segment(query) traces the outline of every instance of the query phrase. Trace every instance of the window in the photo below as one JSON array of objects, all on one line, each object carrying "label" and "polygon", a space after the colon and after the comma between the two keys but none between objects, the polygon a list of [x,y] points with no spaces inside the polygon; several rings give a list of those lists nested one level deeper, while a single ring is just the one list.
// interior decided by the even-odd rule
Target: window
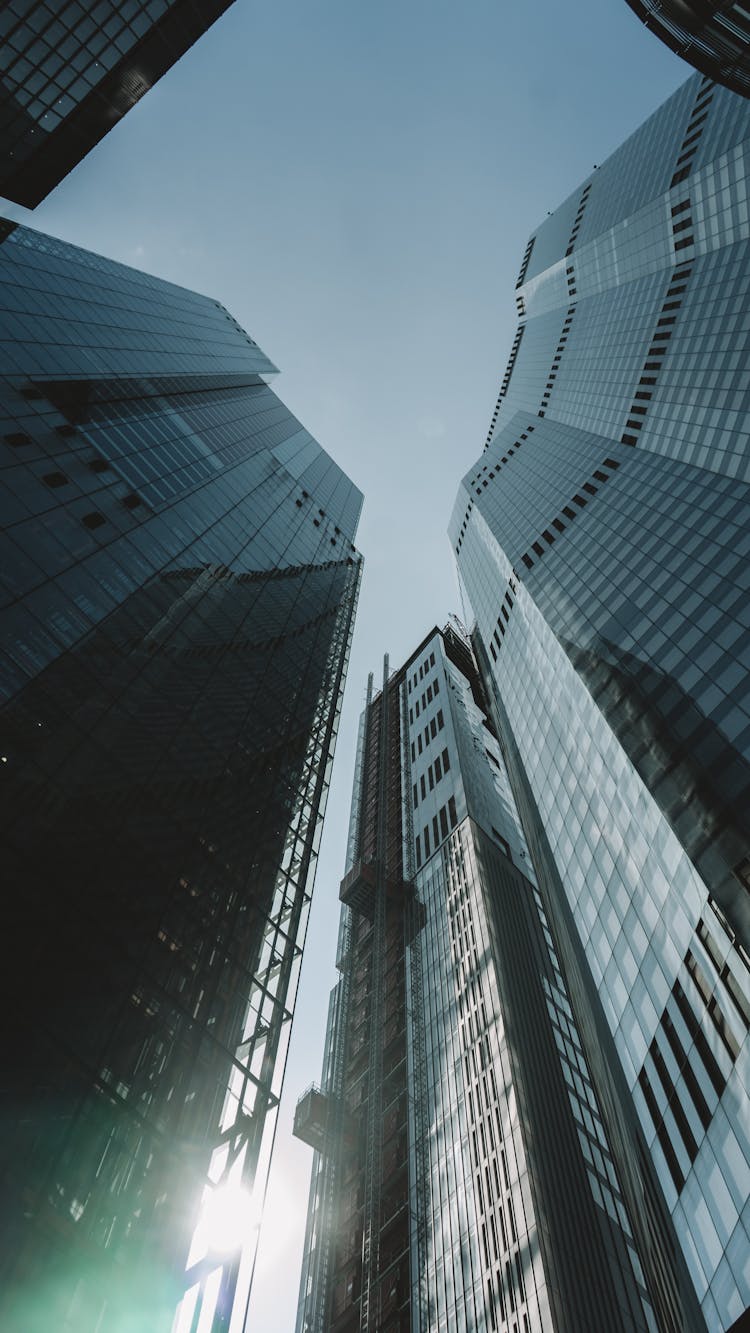
[{"label": "window", "polygon": [[418,752],[421,756],[423,749],[422,736],[420,732],[417,739],[418,748]]},{"label": "window", "polygon": [[428,725],[424,730],[424,734],[425,746],[429,746],[430,738],[430,730]]},{"label": "window", "polygon": [[424,847],[424,854],[426,858],[430,855],[430,840],[429,827],[425,826],[423,833]]},{"label": "window", "polygon": [[416,783],[413,786],[413,803],[415,810],[418,804],[418,791]]},{"label": "window", "polygon": [[52,472],[43,476],[42,480],[51,488],[58,488],[67,484],[68,484],[68,478],[62,472]]},{"label": "window", "polygon": [[443,750],[442,755],[443,770],[446,774],[450,769],[450,762],[449,753],[447,748]]},{"label": "window", "polygon": [[437,730],[442,730],[444,726],[444,719],[442,710],[439,710],[437,714]]},{"label": "window", "polygon": [[439,682],[437,678],[436,678],[433,684],[433,696],[436,697],[439,692]]},{"label": "window", "polygon": [[420,782],[421,796],[423,800],[426,798],[426,786],[425,777],[423,773],[420,778]]},{"label": "window", "polygon": [[410,724],[413,724],[414,719],[413,710],[411,707],[409,710],[409,718]]},{"label": "window", "polygon": [[416,864],[418,869],[421,865],[422,858],[421,851],[421,845],[420,836],[418,833],[415,840],[416,860]]},{"label": "window", "polygon": [[416,755],[415,752],[415,745],[413,741],[411,744],[411,756],[412,762],[415,762]]},{"label": "window", "polygon": [[433,767],[431,764],[428,770],[429,789],[433,791],[434,785]]},{"label": "window", "polygon": [[418,700],[415,703],[415,713],[416,717],[419,717],[420,711],[420,704]]},{"label": "window", "polygon": [[449,832],[447,811],[445,806],[442,806],[439,812],[440,825],[442,837],[447,837]]},{"label": "window", "polygon": [[438,822],[438,818],[436,814],[432,820],[432,824],[433,830],[435,847],[439,845],[440,838]]},{"label": "window", "polygon": [[96,512],[91,512],[83,516],[82,521],[85,526],[90,529],[95,529],[104,524],[106,520],[105,520],[104,516]]},{"label": "window", "polygon": [[429,660],[430,666],[434,667],[435,665],[435,656],[434,652],[431,652]]},{"label": "window", "polygon": [[[440,756],[437,756],[434,762],[434,773],[435,781],[438,782],[442,779],[442,769]],[[429,772],[432,773],[432,768]]]},{"label": "window", "polygon": [[432,718],[430,722],[430,734],[433,739],[437,734],[437,726],[436,719]]},{"label": "window", "polygon": [[451,828],[455,828],[457,824],[457,816],[455,798],[451,796],[448,803],[448,811]]},{"label": "window", "polygon": [[497,830],[493,825],[492,828],[492,832],[494,837],[498,843],[505,856],[510,860],[512,860],[509,843],[507,841]]}]

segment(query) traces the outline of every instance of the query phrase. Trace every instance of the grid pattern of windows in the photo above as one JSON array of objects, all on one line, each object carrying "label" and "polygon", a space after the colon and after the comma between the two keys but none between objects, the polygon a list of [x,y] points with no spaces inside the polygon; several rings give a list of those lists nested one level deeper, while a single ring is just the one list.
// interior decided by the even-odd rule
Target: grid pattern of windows
[{"label": "grid pattern of windows", "polygon": [[426,1289],[436,1323],[478,1329],[505,1329],[517,1319],[519,1327],[535,1331],[550,1327],[551,1315],[535,1219],[528,1189],[528,1168],[520,1123],[515,1112],[512,1069],[493,969],[480,961],[489,955],[490,936],[479,871],[469,825],[464,823],[451,839],[443,856],[434,858],[418,882],[430,923],[417,944],[424,956],[427,1080],[430,1124],[428,1193],[431,1213],[426,1255]]},{"label": "grid pattern of windows", "polygon": [[[412,662],[388,677],[406,733],[385,747],[377,729],[383,694],[368,704],[359,740],[338,960],[343,975],[332,996],[323,1091],[310,1093],[324,1108],[313,1137],[300,1125],[298,1135],[318,1148],[311,1191],[297,1329],[329,1320],[341,1329],[362,1322],[366,1274],[363,1241],[367,1187],[362,1185],[373,1161],[391,1164],[382,1174],[380,1245],[368,1308],[377,1327],[464,1329],[466,1333],[543,1333],[551,1327],[603,1327],[625,1333],[655,1330],[645,1279],[610,1140],[568,998],[497,731],[466,635],[450,626],[430,639],[421,679]],[[429,769],[426,758],[410,761],[408,710],[434,669],[439,680],[450,762],[440,782],[453,784],[452,796],[420,786]],[[404,860],[401,874],[392,865],[385,881],[385,930],[381,935],[372,895],[354,896],[352,886],[373,878],[357,858],[370,853],[375,821],[391,857],[396,837]],[[379,1080],[382,1037],[384,1111],[374,1155],[356,1128]],[[377,969],[382,968],[393,1019],[375,1026]],[[419,804],[433,802],[427,826],[412,818],[415,785]],[[404,1192],[404,1146],[408,1165],[408,1192]],[[377,820],[385,792],[387,818]]]},{"label": "grid pattern of windows", "polygon": [[[3,968],[3,1004],[17,1015],[5,1069],[24,1112],[4,1136],[2,1167],[14,1238],[3,1246],[0,1322],[9,1327],[85,1330],[101,1327],[105,1302],[150,1328],[173,1295],[172,1276],[189,1264],[186,1285],[229,1308],[236,1273],[218,1266],[194,1227],[202,1197],[229,1171],[252,1179],[273,1127],[359,581],[360,561],[353,544],[360,493],[259,378],[265,356],[217,304],[18,228],[0,246],[3,335],[24,334],[0,381],[0,472],[2,476],[0,780],[7,947],[16,962]],[[52,1265],[50,1246],[60,1255],[64,1274],[38,1310],[35,1294]],[[157,373],[149,373],[152,340],[160,345]]]},{"label": "grid pattern of windows", "polygon": [[2,162],[0,185],[5,196],[31,207],[38,202],[226,9],[232,0],[203,0],[200,6],[181,0],[98,0],[92,5],[79,0],[7,0],[0,15],[0,143]]},{"label": "grid pattern of windows", "polygon": [[750,96],[750,13],[742,0],[722,0],[707,6],[695,7],[687,6],[678,0],[628,0],[629,5],[643,22],[683,58],[712,78],[744,96]]},{"label": "grid pattern of windows", "polygon": [[750,650],[747,569],[750,542],[750,383],[747,376],[750,106],[695,76],[594,174],[575,239],[575,315],[559,361],[560,314],[571,309],[565,250],[579,215],[580,189],[536,233],[522,287],[527,322],[491,443],[461,487],[450,528],[461,576],[628,1084],[652,1152],[666,1202],[709,1327],[724,1328],[750,1304],[750,1284],[739,1255],[749,1249],[750,1147],[740,1111],[750,1092],[744,1019],[750,999],[747,971],[721,957],[718,973],[702,937],[723,916],[736,942],[735,963],[750,940],[742,867],[748,855],[746,813],[750,796],[750,697],[745,663]]}]

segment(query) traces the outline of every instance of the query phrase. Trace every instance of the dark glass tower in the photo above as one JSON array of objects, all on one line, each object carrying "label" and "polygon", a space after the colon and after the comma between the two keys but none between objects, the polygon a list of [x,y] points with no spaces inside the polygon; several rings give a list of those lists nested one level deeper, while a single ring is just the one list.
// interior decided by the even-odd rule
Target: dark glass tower
[{"label": "dark glass tower", "polygon": [[735,92],[750,97],[750,12],[742,0],[626,0],[631,8],[647,27],[678,54],[700,71]]},{"label": "dark glass tower", "polygon": [[98,0],[94,5],[80,0],[7,0],[0,17],[0,194],[30,208],[37,205],[231,4],[232,0]]},{"label": "dark glass tower", "polygon": [[527,825],[559,885],[558,910],[580,942],[709,1328],[726,1329],[750,1305],[750,1140],[748,1133],[750,986],[750,676],[750,378],[748,160],[750,156],[750,104],[695,75],[549,217],[527,243],[516,291],[519,324],[484,451],[462,484],[450,528],[460,575],[476,626],[485,679],[506,722],[515,783],[528,799]]},{"label": "dark glass tower", "polygon": [[309,1089],[299,1101],[294,1129],[315,1151],[296,1333],[413,1333],[452,1329],[533,1333],[703,1328],[702,1319],[617,1062],[614,1046],[590,996],[582,996],[580,958],[564,965],[551,909],[557,885],[527,840],[506,763],[506,740],[464,632],[454,624],[431,633],[399,672],[385,670],[381,692],[370,691],[360,731],[339,942],[340,978],[331,996],[322,1087]]},{"label": "dark glass tower", "polygon": [[2,759],[4,1106],[0,1167],[3,1185],[0,1324],[11,1333],[167,1330],[184,1291],[177,1329],[241,1328],[253,1259],[253,1185],[262,1188],[284,1061],[358,589],[361,562],[352,544],[362,495],[261,379],[274,367],[220,304],[23,228],[6,227],[0,249],[0,299],[4,373],[0,381],[3,492],[0,753]]}]

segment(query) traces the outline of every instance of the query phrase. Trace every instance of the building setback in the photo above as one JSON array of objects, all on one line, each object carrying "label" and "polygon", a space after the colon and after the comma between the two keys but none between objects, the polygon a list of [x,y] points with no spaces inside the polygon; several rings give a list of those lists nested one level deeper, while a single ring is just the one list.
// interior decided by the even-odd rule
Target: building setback
[{"label": "building setback", "polygon": [[701,1329],[702,1320],[630,1099],[617,1096],[622,1081],[612,1040],[588,995],[580,1006],[581,952],[573,959],[569,986],[549,906],[557,888],[545,864],[538,876],[509,779],[504,742],[464,631],[454,624],[428,635],[402,669],[391,673],[386,660],[381,692],[369,690],[359,738],[338,950],[339,980],[331,995],[322,1085],[308,1090],[298,1104],[294,1129],[315,1151],[296,1333],[454,1329],[519,1331]]},{"label": "building setback", "polygon": [[30,208],[38,204],[214,22],[233,0],[97,0],[96,5],[77,0],[9,0],[0,17],[0,194]]},{"label": "building setback", "polygon": [[0,242],[0,460],[3,476],[0,755],[3,885],[4,1128],[0,1156],[3,1190],[0,1323],[8,1333],[169,1331],[178,1301],[180,1333],[242,1328],[253,1257],[250,1192],[263,1184],[295,992],[358,590],[361,563],[353,544],[362,495],[267,386],[272,364],[219,303],[29,230],[5,224]]},{"label": "building setback", "polygon": [[537,863],[559,884],[554,913],[564,936],[563,962],[581,947],[708,1327],[726,1330],[750,1305],[750,1140],[748,1136],[750,950],[750,598],[747,591],[750,544],[750,221],[747,198],[750,159],[750,104],[695,75],[563,203],[529,239],[515,290],[519,322],[484,451],[461,485],[450,529],[486,684],[508,737],[507,755]]}]

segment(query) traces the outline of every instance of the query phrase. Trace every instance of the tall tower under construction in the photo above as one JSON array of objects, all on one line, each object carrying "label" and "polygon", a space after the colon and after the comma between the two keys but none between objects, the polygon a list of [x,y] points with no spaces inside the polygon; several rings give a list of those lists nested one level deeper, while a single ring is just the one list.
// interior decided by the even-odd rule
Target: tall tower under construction
[{"label": "tall tower under construction", "polygon": [[430,633],[399,671],[391,672],[386,658],[380,691],[370,682],[360,730],[342,900],[337,983],[331,995],[322,1083],[302,1094],[294,1129],[315,1151],[296,1333],[359,1333],[454,1329],[546,1333],[550,1330],[697,1330],[704,1326],[629,1096],[619,1083],[613,1046],[566,938],[567,965],[557,942],[567,927],[554,906],[555,884],[526,836],[499,717],[485,691],[469,637],[457,622]]}]

